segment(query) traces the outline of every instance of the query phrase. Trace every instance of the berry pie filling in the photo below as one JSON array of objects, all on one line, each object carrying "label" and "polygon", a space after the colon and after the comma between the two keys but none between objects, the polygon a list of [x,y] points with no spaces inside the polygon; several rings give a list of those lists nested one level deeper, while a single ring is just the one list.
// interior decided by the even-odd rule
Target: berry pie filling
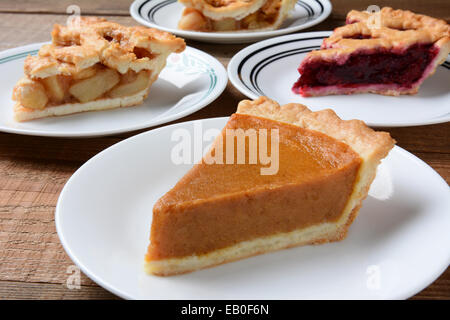
[{"label": "berry pie filling", "polygon": [[308,89],[329,86],[333,86],[345,88],[359,87],[363,85],[375,85],[379,84],[388,85],[392,85],[398,88],[410,88],[418,81],[422,78],[426,69],[437,55],[440,51],[432,44],[414,44],[404,51],[397,52],[383,48],[357,51],[347,57],[349,58],[333,61],[327,61],[318,59],[312,60],[306,60],[300,66],[298,70],[301,76],[291,89],[295,92],[307,96]]}]

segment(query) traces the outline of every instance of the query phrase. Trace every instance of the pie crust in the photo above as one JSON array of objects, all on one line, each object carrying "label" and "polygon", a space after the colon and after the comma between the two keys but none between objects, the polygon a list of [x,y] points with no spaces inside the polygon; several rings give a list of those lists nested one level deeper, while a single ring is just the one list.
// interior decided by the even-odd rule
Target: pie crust
[{"label": "pie crust", "polygon": [[179,0],[180,3],[189,8],[193,8],[201,12],[204,16],[214,20],[221,20],[227,18],[233,18],[237,20],[240,20],[249,15],[255,12],[261,8],[267,0],[250,0],[246,1],[240,0]]},{"label": "pie crust", "polygon": [[[336,28],[331,36],[323,41],[321,49],[312,51],[305,57],[299,68],[299,72],[305,79],[299,79],[293,88],[294,92],[307,96],[334,94],[368,92],[388,95],[415,94],[423,81],[434,73],[438,65],[444,62],[450,52],[450,27],[445,21],[407,11],[385,7],[381,11],[374,13],[362,12],[354,10],[348,13],[345,26]],[[333,76],[345,71],[345,67],[354,60],[367,58],[368,69],[372,63],[368,58],[373,57],[373,61],[377,62],[375,55],[380,54],[379,60],[386,65],[379,73],[399,72],[392,69],[397,62],[392,62],[391,68],[388,66],[390,58],[407,59],[408,52],[414,52],[414,50],[424,50],[424,58],[418,56],[409,59],[416,60],[420,65],[420,60],[428,59],[420,67],[411,79],[399,76],[395,78],[380,80],[372,80],[367,76],[366,82],[356,82],[357,73],[354,69],[342,82],[330,80]],[[326,68],[335,70],[321,74],[318,70],[324,64]],[[368,74],[370,72],[360,68],[361,72]],[[405,64],[405,69],[412,66]],[[353,75],[355,79],[349,79]],[[406,74],[407,70],[403,70]]]},{"label": "pie crust", "polygon": [[215,31],[252,31],[271,30],[279,28],[295,5],[296,0],[251,0],[247,1],[237,0],[178,0],[186,6],[178,25],[180,29],[187,30],[208,32]]},{"label": "pie crust", "polygon": [[[222,183],[219,187],[232,193],[214,194],[215,184],[214,173],[202,163],[196,165],[165,195],[154,206],[151,240],[145,263],[147,273],[164,276],[194,271],[251,256],[294,246],[338,241],[345,238],[349,227],[356,217],[376,174],[377,166],[394,145],[395,141],[386,132],[375,132],[359,120],[343,121],[331,109],[313,112],[303,105],[297,104],[280,105],[264,96],[253,101],[245,100],[240,102],[236,114],[232,116],[225,129],[234,121],[249,121],[253,123],[272,123],[276,126],[285,127],[299,133],[290,134],[285,142],[289,145],[298,137],[306,134],[307,139],[317,137],[319,141],[330,141],[340,146],[336,149],[327,145],[315,145],[306,148],[313,153],[323,147],[325,157],[339,156],[340,152],[349,152],[350,160],[342,164],[342,170],[353,181],[350,187],[327,169],[312,179],[301,183],[296,178],[302,176],[295,172],[275,178],[276,183],[258,184],[256,189],[251,186],[261,178],[247,174],[243,168],[233,179],[229,173],[220,179],[231,179],[231,189],[224,188]],[[331,200],[329,195],[330,187],[337,192],[348,189],[348,196],[336,212],[325,209]],[[300,217],[313,220],[323,214],[332,218],[321,218],[301,227],[289,228]],[[247,237],[264,229],[272,229],[284,224],[286,232],[270,232],[263,235]],[[302,166],[301,154],[294,154],[291,158],[285,159],[285,163],[292,161]],[[313,213],[301,211],[298,206],[309,200]],[[223,247],[223,239],[231,237],[230,245]],[[311,171],[322,172],[322,166],[304,170]],[[225,168],[218,168],[215,174],[220,175]],[[277,217],[272,221],[268,220],[267,216]],[[316,193],[308,193],[317,186]],[[242,184],[241,190],[235,188]]]},{"label": "pie crust", "polygon": [[147,95],[150,87],[166,64],[166,58],[170,53],[183,51],[186,45],[183,40],[163,31],[142,27],[127,27],[95,17],[85,17],[71,21],[66,27],[56,24],[52,32],[52,43],[43,45],[36,56],[29,56],[25,59],[24,70],[25,76],[18,82],[13,91],[13,99],[17,102],[13,109],[16,121],[24,121],[38,118],[63,115],[87,111],[109,109],[140,104]]}]

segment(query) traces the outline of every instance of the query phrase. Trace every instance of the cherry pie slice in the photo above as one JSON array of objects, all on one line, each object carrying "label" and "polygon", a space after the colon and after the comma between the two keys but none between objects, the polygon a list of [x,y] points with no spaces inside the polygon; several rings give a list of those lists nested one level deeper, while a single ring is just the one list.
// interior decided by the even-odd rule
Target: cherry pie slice
[{"label": "cherry pie slice", "polygon": [[18,121],[25,121],[40,118],[64,115],[88,111],[110,109],[141,104],[147,95],[150,87],[166,64],[166,58],[173,52],[182,52],[185,47],[185,40],[155,29],[140,27],[126,27],[98,18],[91,17],[75,20],[66,26],[55,25],[52,34],[52,43],[41,47],[37,56],[27,56],[24,66],[25,75],[14,87],[13,98],[16,102],[14,109],[14,118]]},{"label": "cherry pie slice", "polygon": [[306,97],[334,94],[348,94],[369,92],[379,94],[397,96],[403,94],[415,94],[424,80],[435,72],[437,66],[445,61],[450,51],[450,27],[445,21],[403,10],[395,10],[386,7],[375,13],[352,11],[348,13],[345,26],[336,28],[331,36],[323,41],[321,49],[310,52],[301,63],[298,70],[301,75],[291,90]]},{"label": "cherry pie slice", "polygon": [[216,31],[271,30],[279,28],[290,12],[295,7],[296,0],[177,0],[186,7],[183,12],[178,25],[180,29],[186,30],[208,32]]}]

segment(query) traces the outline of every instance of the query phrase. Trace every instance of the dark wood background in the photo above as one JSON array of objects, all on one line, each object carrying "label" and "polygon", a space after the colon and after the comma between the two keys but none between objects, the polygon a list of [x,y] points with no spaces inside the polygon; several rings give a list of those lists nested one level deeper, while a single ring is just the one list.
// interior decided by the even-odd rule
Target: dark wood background
[{"label": "dark wood background", "polygon": [[[67,268],[73,264],[62,248],[55,230],[54,211],[59,194],[66,181],[83,163],[102,150],[122,140],[145,130],[135,132],[93,139],[66,139],[35,137],[0,133],[0,299],[110,299],[116,297],[82,275],[80,289],[67,289],[66,282],[68,277]],[[130,0],[111,1],[107,0],[66,0],[52,1],[30,0],[23,1],[1,0],[0,5],[0,50],[37,42],[49,40],[53,23],[65,23],[67,6],[74,4],[80,6],[82,15],[98,15],[126,25],[138,24],[129,16]],[[399,146],[408,150],[432,166],[448,183],[450,179],[450,148],[449,137],[450,123],[419,127],[385,128],[397,141]],[[330,30],[343,24],[347,12],[352,9],[365,10],[369,5],[388,6],[415,11],[450,21],[450,0],[369,0],[333,0],[333,13],[326,21],[308,30]],[[234,112],[238,101],[245,97],[229,84],[225,92],[213,103],[201,110],[176,122],[211,117],[227,116]],[[448,269],[441,277],[413,298],[432,299],[450,299],[450,270]],[[188,45],[198,48],[215,56],[226,66],[231,57],[247,45],[218,45],[188,41]]]}]

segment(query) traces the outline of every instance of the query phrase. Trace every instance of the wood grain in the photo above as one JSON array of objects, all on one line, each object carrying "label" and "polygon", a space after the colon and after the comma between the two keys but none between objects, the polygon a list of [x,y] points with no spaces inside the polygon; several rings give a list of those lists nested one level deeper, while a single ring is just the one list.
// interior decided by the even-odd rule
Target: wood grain
[{"label": "wood grain", "polygon": [[[94,1],[90,0],[63,0],[53,1],[31,0],[2,0],[0,3],[0,12],[7,13],[42,13],[65,14],[68,6],[73,5],[79,6],[81,10],[81,14],[90,15],[105,15],[128,16],[130,4],[134,1],[130,0],[111,1],[109,0],[98,0]],[[450,19],[450,6],[449,1],[445,0],[379,0],[375,1],[371,0],[331,0],[333,7],[331,18],[336,19],[344,20],[349,9],[364,10],[371,5],[376,5],[380,7],[389,6],[398,9],[404,9],[440,18],[449,21]]]},{"label": "wood grain", "polygon": [[61,14],[66,15],[68,6],[78,6],[81,10],[81,15],[113,15],[118,16],[122,15],[129,16],[129,7],[133,1],[129,0],[122,1],[98,0],[94,1],[90,0],[63,0],[53,1],[31,0],[23,0],[19,1],[15,0],[2,0],[0,3],[0,12],[7,13],[17,13],[40,14],[44,13]]},{"label": "wood grain", "polygon": [[90,300],[120,299],[99,286],[82,286],[78,289],[69,289],[62,284],[38,283],[10,281],[0,281],[0,300],[5,299],[39,299],[54,300],[65,299],[69,300],[80,299]]},{"label": "wood grain", "polygon": [[[111,136],[91,139],[64,139],[26,136],[0,133],[0,299],[109,299],[115,296],[99,287],[82,274],[80,289],[68,289],[65,284],[69,276],[68,269],[73,264],[64,251],[56,234],[54,223],[54,210],[60,192],[68,178],[87,160],[104,149],[128,137],[145,130]],[[84,1],[56,1],[28,0],[24,1],[2,0],[0,4],[0,50],[36,42],[49,40],[53,23],[65,23],[65,10],[68,4],[79,4],[83,14],[103,15],[114,21],[127,25],[137,24],[127,15],[131,1]],[[400,146],[413,153],[433,167],[450,184],[450,123],[436,125],[404,128],[382,128],[391,133]],[[203,109],[176,122],[212,117],[228,116],[235,110],[237,102],[245,97],[229,83],[226,90],[216,101]],[[377,1],[379,6],[386,4],[429,14],[449,20],[450,12],[450,1],[435,0],[425,1]],[[372,1],[340,0],[333,1],[334,9],[331,18],[310,30],[329,30],[344,22],[346,12],[351,8],[364,9]],[[450,299],[450,270],[447,270],[442,276],[426,289],[414,297],[421,299]],[[232,56],[246,45],[214,45],[188,41],[188,45],[198,48],[215,56],[226,66]]]}]

